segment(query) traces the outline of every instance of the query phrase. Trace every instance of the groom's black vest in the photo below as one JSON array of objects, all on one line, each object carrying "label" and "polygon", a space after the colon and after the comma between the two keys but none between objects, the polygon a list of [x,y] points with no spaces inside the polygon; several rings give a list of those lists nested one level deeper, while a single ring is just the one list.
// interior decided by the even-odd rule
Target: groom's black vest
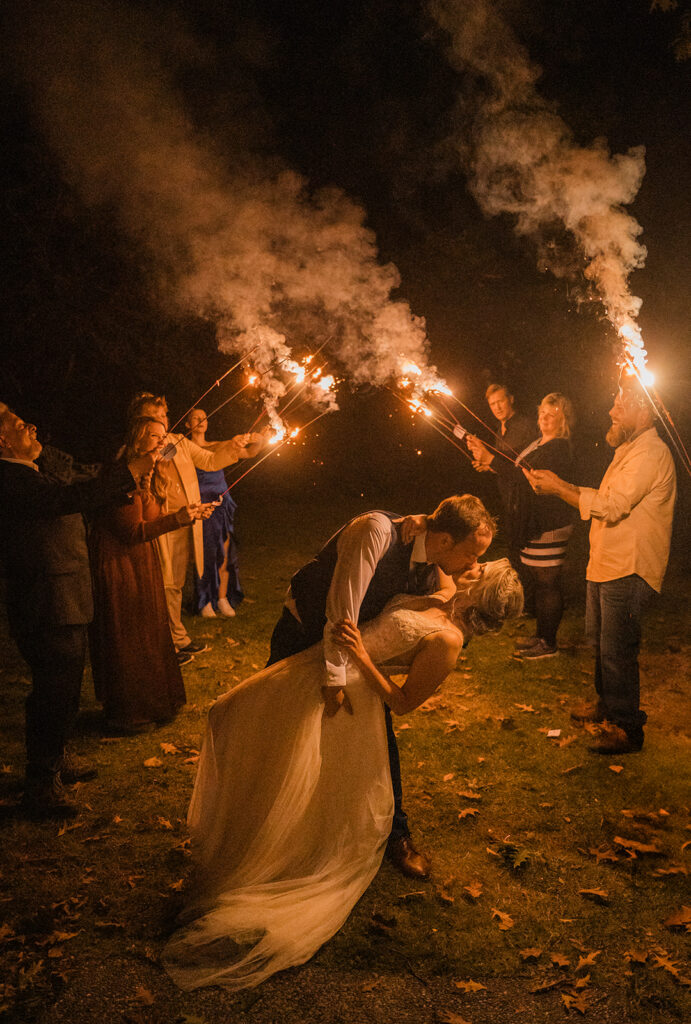
[{"label": "groom's black vest", "polygon": [[[391,521],[391,543],[378,563],[362,602],[358,619],[360,624],[370,620],[379,614],[390,599],[397,594],[409,592],[423,594],[433,592],[437,586],[436,566],[429,564],[416,580],[410,580],[410,561],[413,543],[404,544],[401,538],[400,525],[394,522],[400,516],[387,512],[379,512]],[[326,602],[338,557],[337,543],[342,532],[351,523],[348,523],[331,538],[316,556],[292,577],[291,590],[303,627],[312,644],[321,639],[326,621]]]}]

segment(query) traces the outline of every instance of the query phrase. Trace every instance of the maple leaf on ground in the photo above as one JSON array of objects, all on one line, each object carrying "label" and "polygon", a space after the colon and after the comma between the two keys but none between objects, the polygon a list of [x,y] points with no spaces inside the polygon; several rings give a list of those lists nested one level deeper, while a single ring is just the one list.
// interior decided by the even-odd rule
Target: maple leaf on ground
[{"label": "maple leaf on ground", "polygon": [[572,987],[576,990],[579,990],[587,987],[590,983],[591,977],[590,972],[582,977],[576,980]]},{"label": "maple leaf on ground", "polygon": [[535,962],[541,957],[543,950],[535,947],[530,947],[519,951],[519,955],[524,962]]},{"label": "maple leaf on ground", "polygon": [[169,820],[161,816],[158,816],[157,819],[158,824],[163,828],[167,830],[174,830],[174,827]]},{"label": "maple leaf on ground", "polygon": [[437,1019],[444,1024],[471,1024],[466,1019],[453,1012],[444,1010],[445,1011],[437,1011]]},{"label": "maple leaf on ground", "polygon": [[134,999],[142,1005],[153,1005],[155,1000],[153,994],[147,989],[142,986],[138,986],[135,993]]},{"label": "maple leaf on ground", "polygon": [[181,891],[184,887],[184,879],[181,878],[175,882],[169,884],[168,888],[175,891]]},{"label": "maple leaf on ground", "polygon": [[446,905],[450,905],[454,903],[455,899],[446,886],[443,885],[436,888],[436,894],[441,903]]},{"label": "maple leaf on ground", "polygon": [[180,752],[178,748],[172,743],[164,742],[160,742],[160,748],[164,754],[174,754]]},{"label": "maple leaf on ground", "polygon": [[578,1012],[583,1015],[587,1012],[588,1006],[587,994],[584,992],[576,994],[562,993],[561,995],[562,1003],[567,1011],[574,1009]]},{"label": "maple leaf on ground", "polygon": [[464,819],[477,816],[479,814],[479,810],[476,808],[466,808],[459,812],[458,816],[458,820],[464,820]]},{"label": "maple leaf on ground", "polygon": [[162,762],[158,757],[154,756],[143,761],[144,767],[153,768],[161,766],[163,762]]},{"label": "maple leaf on ground", "polygon": [[624,952],[623,956],[626,961],[631,964],[637,964],[641,965],[646,963],[648,959],[648,953],[644,951],[629,950]]},{"label": "maple leaf on ground", "polygon": [[674,863],[666,868],[658,868],[651,872],[651,877],[661,877],[679,874],[688,875],[690,870],[683,864]]},{"label": "maple leaf on ground", "polygon": [[558,978],[552,979],[544,979],[537,981],[534,985],[529,986],[528,991],[533,994],[540,994],[548,991],[558,986],[563,983],[562,979]]},{"label": "maple leaf on ground", "polygon": [[664,926],[670,930],[681,929],[691,932],[691,906],[683,905],[681,909],[677,911],[664,921]]},{"label": "maple leaf on ground", "polygon": [[519,710],[525,713],[530,713],[535,714],[537,713],[534,708],[530,705],[519,703],[514,703],[514,706]]},{"label": "maple leaf on ground", "polygon": [[513,927],[515,923],[509,914],[501,911],[497,908],[493,907],[491,910],[491,914],[492,920],[499,920],[499,930],[505,931]]},{"label": "maple leaf on ground", "polygon": [[458,792],[458,796],[467,799],[477,801],[481,801],[483,796],[471,790],[464,790]]},{"label": "maple leaf on ground", "polygon": [[653,951],[652,955],[654,959],[652,965],[653,969],[661,969],[671,974],[675,977],[679,977],[679,961],[672,960],[669,954],[663,949],[658,952]]},{"label": "maple leaf on ground", "polygon": [[617,774],[621,773],[624,769],[623,766],[619,765],[610,765],[609,770]]},{"label": "maple leaf on ground", "polygon": [[443,780],[443,782],[447,782],[452,780],[455,776],[455,773],[451,772],[453,773],[448,773],[444,775]]},{"label": "maple leaf on ground", "polygon": [[562,954],[557,953],[550,955],[550,959],[553,965],[554,966],[560,969],[564,969],[570,967],[570,959]]},{"label": "maple leaf on ground", "polygon": [[610,898],[608,894],[604,889],[584,889],[578,890],[578,894],[583,896],[585,898],[600,905],[610,905]]},{"label": "maple leaf on ground", "polygon": [[635,840],[617,836],[615,836],[613,841],[615,845],[623,847],[634,860],[637,854],[660,856],[665,856],[664,851],[654,844],[649,844],[641,843]]},{"label": "maple leaf on ground", "polygon": [[465,897],[475,901],[483,894],[483,883],[479,881],[473,881],[468,885],[463,887],[463,891],[468,895]]},{"label": "maple leaf on ground", "polygon": [[484,990],[487,991],[486,986],[470,979],[466,981],[458,981],[454,982],[455,986],[457,989],[466,993],[477,992]]},{"label": "maple leaf on ground", "polygon": [[619,861],[619,857],[616,852],[610,849],[593,848],[589,848],[588,853],[595,857],[598,864],[602,861],[606,861],[614,863]]},{"label": "maple leaf on ground", "polygon": [[587,967],[594,966],[602,950],[595,950],[585,956],[581,956],[576,967],[577,972]]}]

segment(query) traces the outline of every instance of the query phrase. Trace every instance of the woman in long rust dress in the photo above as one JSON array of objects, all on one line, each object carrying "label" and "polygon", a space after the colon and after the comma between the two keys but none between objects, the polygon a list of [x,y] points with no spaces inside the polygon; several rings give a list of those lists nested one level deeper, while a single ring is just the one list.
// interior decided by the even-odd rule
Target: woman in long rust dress
[{"label": "woman in long rust dress", "polygon": [[[119,731],[135,732],[172,719],[187,699],[170,632],[160,564],[151,541],[162,534],[188,525],[212,511],[214,506],[188,505],[169,515],[162,515],[162,482],[154,470],[153,474],[140,480],[128,503],[120,507],[107,509],[94,520],[90,537],[90,548],[94,596],[94,618],[90,631],[90,650],[96,696],[103,703],[108,726]],[[134,422],[127,439],[123,457],[130,458],[133,452],[159,451],[164,443],[165,429],[157,420],[143,416]]]}]

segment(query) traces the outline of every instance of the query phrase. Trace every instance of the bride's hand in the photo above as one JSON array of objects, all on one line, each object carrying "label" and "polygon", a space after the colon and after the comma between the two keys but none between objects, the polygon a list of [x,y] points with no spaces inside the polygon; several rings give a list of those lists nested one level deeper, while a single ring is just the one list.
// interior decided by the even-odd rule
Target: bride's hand
[{"label": "bride's hand", "polygon": [[401,538],[404,544],[408,544],[418,535],[425,533],[427,529],[427,515],[412,515],[404,517],[401,527]]},{"label": "bride's hand", "polygon": [[361,634],[357,626],[351,620],[342,620],[334,624],[332,631],[332,638],[336,645],[347,650],[357,659],[362,660],[368,657],[367,651],[362,640]]},{"label": "bride's hand", "polygon": [[350,716],[354,714],[351,702],[346,692],[343,688],[330,686],[324,686],[321,690],[324,703],[324,716],[333,718],[342,707]]}]

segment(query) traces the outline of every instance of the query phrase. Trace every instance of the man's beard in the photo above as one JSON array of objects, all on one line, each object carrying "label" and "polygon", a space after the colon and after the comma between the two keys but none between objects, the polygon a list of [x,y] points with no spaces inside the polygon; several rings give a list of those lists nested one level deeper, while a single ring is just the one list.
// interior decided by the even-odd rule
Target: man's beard
[{"label": "man's beard", "polygon": [[613,422],[606,435],[606,440],[610,447],[615,448],[619,446],[629,438],[631,432],[626,430],[621,424],[614,424]]}]

